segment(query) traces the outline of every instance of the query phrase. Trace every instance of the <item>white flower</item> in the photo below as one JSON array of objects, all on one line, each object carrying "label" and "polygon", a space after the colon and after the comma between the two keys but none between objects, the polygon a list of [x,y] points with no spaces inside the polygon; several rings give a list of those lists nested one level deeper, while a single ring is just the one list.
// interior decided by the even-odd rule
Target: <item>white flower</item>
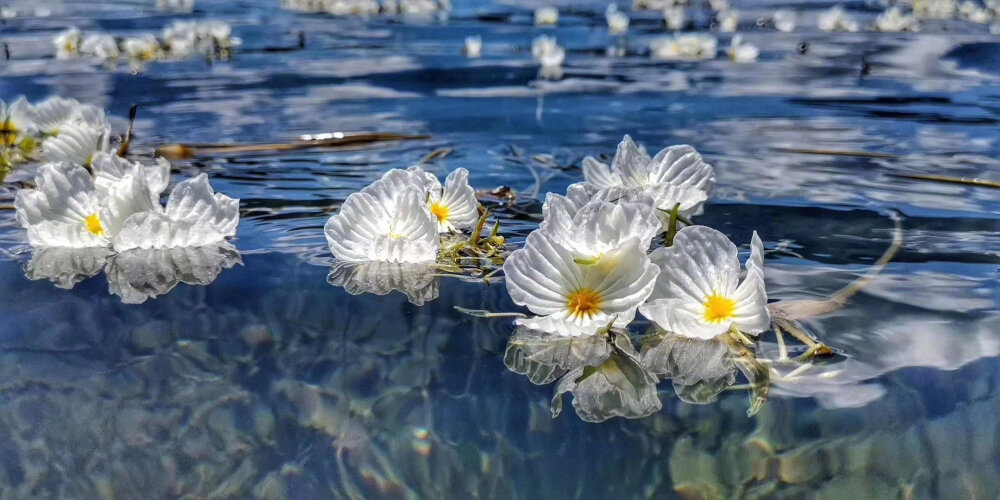
[{"label": "white flower", "polygon": [[552,26],[557,24],[559,19],[559,13],[556,7],[544,6],[536,9],[534,13],[534,20],[536,25],[541,26]]},{"label": "white flower", "polygon": [[654,59],[665,60],[693,60],[712,59],[716,57],[718,40],[713,36],[703,33],[691,33],[689,34],[680,34],[670,37],[662,37],[654,39],[650,43],[651,54]]},{"label": "white flower", "polygon": [[195,0],[156,0],[156,9],[160,11],[175,13],[190,13],[193,11]]},{"label": "white flower", "polygon": [[908,31],[912,32],[919,31],[919,24],[916,18],[911,15],[904,15],[898,6],[893,6],[878,16],[874,23],[874,28],[879,31],[888,32],[895,32]]},{"label": "white flower", "polygon": [[693,147],[686,145],[671,146],[662,150],[652,158],[632,140],[627,134],[618,147],[610,168],[592,157],[586,157],[583,161],[584,180],[599,189],[617,186],[641,189],[654,199],[655,208],[667,213],[680,203],[679,213],[686,216],[699,214],[702,206],[714,189],[715,181],[714,170]]},{"label": "white flower", "polygon": [[17,146],[22,143],[25,139],[34,135],[37,133],[37,127],[32,118],[31,107],[25,98],[21,97],[9,106],[4,101],[0,100],[0,147],[12,147]]},{"label": "white flower", "polygon": [[434,182],[430,184],[427,201],[430,211],[434,215],[439,233],[444,233],[458,230],[474,228],[479,218],[478,208],[479,204],[475,195],[475,191],[468,182],[468,171],[460,167],[449,174],[443,187],[434,175],[429,174]]},{"label": "white flower", "polygon": [[81,103],[74,99],[58,97],[52,97],[38,104],[29,106],[31,119],[40,133],[47,135],[58,135],[63,127],[70,123],[81,123],[93,129],[101,130],[110,127],[103,110],[95,106]]},{"label": "white flower", "polygon": [[739,19],[739,13],[736,11],[727,11],[723,12],[720,12],[718,16],[719,30],[723,32],[735,32],[738,27]]},{"label": "white flower", "polygon": [[958,8],[956,0],[913,0],[912,5],[913,11],[916,16],[924,18],[939,19],[950,19],[954,16]]},{"label": "white flower", "polygon": [[609,4],[605,12],[605,16],[609,31],[612,34],[622,34],[627,32],[630,22],[628,15],[623,12],[619,11],[616,4]]},{"label": "white flower", "polygon": [[81,53],[94,56],[102,59],[111,60],[117,59],[120,54],[117,43],[112,35],[99,33],[88,35],[83,41],[80,48]]},{"label": "white flower", "polygon": [[430,262],[436,260],[436,254],[440,247],[437,222],[426,203],[426,191],[411,185],[398,190],[387,189],[378,182],[366,189],[350,195],[341,208],[340,212],[329,219],[324,230],[331,251],[337,259],[349,262],[377,261],[398,262]]},{"label": "white flower", "polygon": [[15,201],[18,222],[26,228],[29,241],[33,246],[50,247],[85,247],[108,246],[122,228],[128,218],[134,214],[159,209],[159,202],[150,191],[143,171],[137,171],[108,186],[106,197],[99,196],[89,172],[80,165],[65,162],[45,164],[40,168],[36,177],[36,188],[18,191]]},{"label": "white flower", "polygon": [[58,34],[53,40],[53,44],[56,49],[56,58],[63,59],[76,55],[79,50],[80,45],[81,33],[78,28],[72,27]]},{"label": "white flower", "polygon": [[783,9],[775,12],[772,18],[773,24],[775,29],[782,32],[791,32],[795,30],[797,22],[797,15],[795,11]]},{"label": "white flower", "polygon": [[673,246],[656,249],[650,256],[654,264],[662,270],[647,303],[638,308],[641,313],[666,331],[694,338],[709,339],[735,328],[745,334],[755,335],[768,330],[770,323],[763,277],[763,245],[755,231],[751,245],[751,255],[746,265],[747,274],[742,283],[738,283],[740,270],[737,247],[724,235],[713,229],[702,226],[691,226],[681,229],[676,235]]},{"label": "white flower", "polygon": [[481,57],[483,44],[481,36],[477,35],[466,37],[464,41],[463,52],[468,58],[477,58]]},{"label": "white flower", "polygon": [[534,39],[532,45],[532,54],[535,60],[544,68],[552,68],[561,66],[565,58],[565,51],[562,47],[558,45],[556,38],[543,35]]},{"label": "white flower", "polygon": [[615,203],[598,198],[580,206],[571,198],[549,193],[543,206],[544,219],[537,229],[549,235],[573,253],[575,262],[592,264],[597,262],[607,253],[624,245],[629,240],[638,240],[640,249],[647,250],[653,237],[660,232],[661,223],[652,206],[652,200],[647,197],[648,203],[623,202]]},{"label": "white flower", "polygon": [[565,336],[581,336],[592,335],[610,325],[623,328],[631,322],[638,306],[650,295],[659,271],[650,261],[637,238],[628,239],[622,246],[607,252],[595,264],[574,262],[575,254],[544,231],[533,231],[528,237],[524,248],[514,251],[503,265],[507,290],[516,304],[525,306],[540,317],[518,319],[516,323],[534,329]]},{"label": "white flower", "polygon": [[849,17],[841,6],[837,5],[827,11],[820,13],[817,19],[817,24],[819,29],[825,31],[835,31],[856,32],[859,28],[858,22]]},{"label": "white flower", "polygon": [[154,35],[148,34],[126,38],[122,43],[122,49],[126,56],[133,60],[146,61],[157,59],[160,49],[159,43]]},{"label": "white flower", "polygon": [[102,198],[107,196],[112,186],[116,184],[129,175],[138,175],[136,171],[143,170],[142,175],[146,178],[150,192],[154,199],[159,199],[160,195],[166,188],[169,182],[170,170],[170,164],[164,158],[157,158],[156,165],[146,166],[136,162],[132,162],[113,153],[103,152],[98,152],[93,157],[91,164],[91,170],[96,193]]},{"label": "white flower", "polygon": [[236,234],[239,221],[239,200],[214,192],[206,175],[202,173],[193,178],[178,183],[172,190],[165,209],[161,209],[158,202],[155,210],[139,213],[127,219],[114,241],[114,249],[119,252],[135,249],[159,249],[185,247],[196,247],[217,244]]},{"label": "white flower", "polygon": [[673,31],[680,30],[683,28],[686,21],[686,15],[684,7],[678,6],[672,6],[663,10],[663,15],[667,29]]},{"label": "white flower", "polygon": [[756,46],[744,42],[741,34],[737,34],[733,36],[728,53],[730,60],[737,62],[755,62],[759,55],[759,50]]},{"label": "white flower", "polygon": [[61,126],[57,136],[47,139],[42,146],[42,158],[48,162],[70,162],[89,167],[96,153],[109,151],[110,126],[101,127],[79,121],[72,121]]},{"label": "white flower", "polygon": [[989,23],[993,18],[991,10],[985,7],[981,7],[975,2],[971,0],[965,0],[958,6],[958,10],[960,17],[975,23],[984,24]]}]

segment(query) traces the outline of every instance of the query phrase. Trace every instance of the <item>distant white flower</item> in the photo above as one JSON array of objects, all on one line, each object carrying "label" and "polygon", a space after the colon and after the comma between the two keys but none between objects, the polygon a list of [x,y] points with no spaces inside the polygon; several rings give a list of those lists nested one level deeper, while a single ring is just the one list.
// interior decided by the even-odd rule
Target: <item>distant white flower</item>
[{"label": "distant white flower", "polygon": [[684,7],[678,6],[672,6],[663,10],[663,15],[667,29],[674,31],[682,29],[686,21],[686,15]]},{"label": "distant white flower", "polygon": [[717,17],[718,21],[719,31],[726,32],[734,32],[737,30],[739,22],[739,14],[737,11],[727,10],[729,11],[720,12]]},{"label": "distant white flower", "polygon": [[795,11],[786,9],[782,9],[775,12],[772,17],[773,27],[780,32],[791,32],[795,30],[797,23],[797,15]]},{"label": "distant white flower", "polygon": [[980,24],[986,24],[993,20],[993,15],[990,9],[982,6],[971,0],[966,0],[958,5],[958,11],[961,18]]},{"label": "distant white flower", "polygon": [[759,50],[756,46],[744,42],[741,34],[737,34],[733,36],[728,53],[730,60],[737,62],[751,62],[756,61],[759,55]]},{"label": "distant white flower", "polygon": [[140,170],[108,186],[106,196],[99,196],[89,172],[82,166],[66,162],[44,164],[36,175],[36,188],[18,191],[15,201],[18,222],[26,228],[29,241],[33,246],[48,247],[108,247],[128,219],[134,214],[159,209],[158,199],[151,194],[144,173]]},{"label": "distant white flower", "polygon": [[516,304],[524,306],[539,316],[515,320],[517,324],[563,336],[591,336],[609,325],[623,328],[631,322],[638,306],[650,295],[659,271],[650,261],[637,238],[629,239],[621,246],[607,252],[594,263],[578,263],[572,250],[564,246],[552,235],[542,231],[533,231],[528,237],[525,246],[509,255],[503,267],[507,289]]},{"label": "distant white flower", "polygon": [[745,334],[756,335],[767,330],[770,324],[763,274],[763,245],[755,231],[751,245],[751,255],[746,264],[747,272],[743,282],[739,283],[740,268],[737,247],[722,233],[704,226],[688,226],[678,232],[671,247],[658,248],[651,253],[650,258],[661,271],[648,301],[638,309],[641,313],[666,331],[693,338],[710,339],[734,328]]},{"label": "distant white flower", "polygon": [[626,13],[619,11],[616,4],[609,4],[605,12],[605,16],[609,31],[612,34],[622,34],[627,32],[630,23],[630,19]]},{"label": "distant white flower", "polygon": [[847,15],[843,8],[838,4],[827,11],[820,13],[817,19],[817,24],[819,29],[825,31],[833,31],[856,32],[859,28],[858,22]]},{"label": "distant white flower", "polygon": [[113,36],[106,34],[90,34],[84,38],[80,48],[80,53],[94,56],[102,59],[111,60],[117,59],[120,54],[118,46]]},{"label": "distant white flower", "polygon": [[[157,249],[204,246],[217,244],[235,235],[239,221],[239,200],[214,191],[206,175],[203,173],[175,185],[164,209],[157,202],[155,210],[141,212],[127,219],[114,240],[114,250],[121,252],[134,249]],[[148,170],[143,170],[145,178]]]},{"label": "distant white flower", "polygon": [[8,106],[4,101],[0,100],[0,147],[13,147],[21,145],[25,140],[30,138],[37,133],[37,127],[33,120],[31,107],[25,98],[21,97]]},{"label": "distant white flower", "polygon": [[919,24],[915,16],[903,14],[901,9],[897,6],[893,6],[878,16],[874,23],[874,28],[879,31],[888,32],[896,32],[907,31],[914,32],[919,30]]},{"label": "distant white flower", "polygon": [[559,13],[557,8],[549,6],[543,6],[536,9],[534,13],[534,20],[536,25],[541,26],[553,26],[557,24],[559,19]]},{"label": "distant white flower", "polygon": [[686,216],[699,214],[703,204],[714,189],[715,181],[714,170],[693,147],[686,145],[671,146],[662,150],[652,158],[632,140],[627,134],[619,145],[611,166],[602,163],[592,157],[586,157],[583,162],[584,180],[599,189],[620,186],[641,189],[654,200],[656,207],[665,215],[679,203],[679,213]]},{"label": "distant white flower", "polygon": [[539,225],[538,230],[550,235],[573,253],[575,262],[592,264],[598,262],[606,253],[624,245],[629,240],[637,240],[644,251],[649,248],[652,238],[661,231],[661,223],[654,211],[652,199],[647,197],[638,203],[626,201],[612,202],[597,198],[579,207],[575,200],[553,193],[549,193],[543,206],[544,221]]},{"label": "distant white flower", "polygon": [[730,10],[730,4],[728,0],[709,0],[709,4],[712,10],[720,12],[724,12]]},{"label": "distant white flower", "polygon": [[94,157],[97,153],[110,151],[110,126],[101,127],[79,121],[71,121],[60,126],[58,135],[45,140],[42,146],[42,159],[48,162],[69,162],[89,167]]},{"label": "distant white flower", "polygon": [[331,251],[337,259],[348,262],[378,261],[395,262],[433,262],[440,247],[437,221],[426,202],[426,191],[415,186],[408,186],[400,190],[391,190],[377,187],[349,195],[340,212],[329,219],[324,230]]},{"label": "distant white flower", "polygon": [[68,58],[77,54],[80,48],[81,34],[80,30],[76,27],[72,27],[58,34],[53,40],[53,44],[56,49],[56,57],[60,59]]},{"label": "distant white flower", "polygon": [[144,61],[148,61],[156,59],[160,51],[160,45],[154,35],[147,34],[126,38],[122,43],[122,49],[126,56],[133,60]]},{"label": "distant white flower", "polygon": [[565,50],[558,43],[555,37],[542,35],[534,39],[532,45],[532,54],[535,60],[544,68],[552,68],[559,67],[563,64],[565,57]]},{"label": "distant white flower", "polygon": [[468,58],[479,58],[482,54],[483,42],[481,36],[477,35],[473,36],[469,36],[464,39],[463,52]]},{"label": "distant white flower", "polygon": [[913,12],[917,17],[935,19],[949,19],[954,17],[958,8],[956,0],[913,0],[912,4]]},{"label": "distant white flower", "polygon": [[180,13],[191,13],[193,10],[195,2],[194,0],[156,0],[156,9],[163,12]]},{"label": "distant white flower", "polygon": [[651,54],[654,59],[665,60],[691,60],[714,59],[717,54],[717,40],[714,36],[704,33],[691,33],[689,34],[677,34],[671,37],[662,37],[654,39],[650,43]]}]

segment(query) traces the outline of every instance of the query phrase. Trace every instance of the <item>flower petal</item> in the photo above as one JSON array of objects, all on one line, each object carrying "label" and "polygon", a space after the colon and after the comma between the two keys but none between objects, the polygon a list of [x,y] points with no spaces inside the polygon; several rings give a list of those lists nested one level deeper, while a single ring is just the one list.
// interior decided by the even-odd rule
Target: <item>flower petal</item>
[{"label": "flower petal", "polygon": [[219,244],[224,241],[225,235],[219,232],[216,226],[209,221],[203,220],[175,220],[165,213],[157,211],[149,211],[134,214],[125,220],[113,241],[113,247],[116,251],[121,252],[136,249],[161,249],[185,247],[196,247]]},{"label": "flower petal", "polygon": [[90,175],[82,166],[70,163],[63,162],[46,164],[39,168],[35,178],[36,188],[22,190],[17,193],[15,200],[18,221],[24,227],[48,221],[71,223],[81,223],[87,217],[99,211],[99,204]]},{"label": "flower petal", "polygon": [[676,145],[661,150],[650,162],[649,175],[650,183],[657,184],[666,183],[693,187],[705,192],[707,197],[713,191],[715,183],[715,175],[714,170],[708,163],[704,162],[701,155],[692,147],[688,145]]},{"label": "flower petal", "polygon": [[447,178],[440,198],[437,202],[447,208],[448,212],[447,222],[458,229],[470,229],[474,228],[479,219],[478,202],[476,198],[475,191],[468,182],[468,171],[462,167],[450,173]]},{"label": "flower petal", "polygon": [[608,165],[601,162],[590,156],[583,158],[582,165],[583,175],[586,182],[598,188],[604,188],[621,185],[621,179],[614,174]]},{"label": "flower petal", "polygon": [[165,212],[172,220],[185,221],[192,225],[201,224],[209,226],[216,232],[224,236],[234,236],[239,222],[239,200],[231,198],[221,193],[215,193],[210,184],[206,175],[202,173],[191,179],[186,180],[177,184],[172,191],[167,204]]},{"label": "flower petal", "polygon": [[647,152],[637,145],[629,135],[625,135],[618,147],[612,162],[612,169],[622,181],[625,185],[640,186],[645,186],[649,181],[649,166],[650,158]]},{"label": "flower petal", "polygon": [[747,274],[743,282],[739,285],[732,298],[736,303],[733,322],[741,332],[749,334],[758,334],[768,330],[770,326],[770,316],[767,306],[767,295],[763,275],[763,245],[755,230],[751,244],[751,255],[746,264]]}]

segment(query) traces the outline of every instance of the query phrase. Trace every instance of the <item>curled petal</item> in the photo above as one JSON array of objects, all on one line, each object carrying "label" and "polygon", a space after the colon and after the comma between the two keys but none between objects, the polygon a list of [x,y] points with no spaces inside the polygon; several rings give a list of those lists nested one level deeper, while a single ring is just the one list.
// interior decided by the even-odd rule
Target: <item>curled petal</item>
[{"label": "curled petal", "polygon": [[40,167],[35,179],[36,188],[18,191],[15,201],[18,222],[24,227],[48,221],[75,223],[82,221],[90,215],[98,212],[99,204],[90,175],[82,166],[70,163],[48,163]]},{"label": "curled petal", "polygon": [[223,194],[214,192],[205,174],[199,174],[194,178],[178,183],[172,191],[166,207],[166,214],[170,219],[187,222],[191,225],[204,225],[210,227],[214,232],[226,236],[234,236],[239,222],[239,200],[231,198]]},{"label": "curled petal", "polygon": [[590,156],[583,158],[582,167],[585,182],[589,183],[598,188],[604,188],[621,185],[621,179],[616,176],[611,170],[609,166]]},{"label": "curled petal", "polygon": [[[478,208],[479,204],[475,195],[475,191],[468,182],[468,171],[462,167],[451,172],[447,178],[439,200],[435,201],[447,210],[447,223],[457,229],[472,229],[476,224],[479,218]],[[442,228],[442,224],[439,219],[439,232]]]},{"label": "curled petal", "polygon": [[89,166],[95,154],[109,149],[110,128],[94,126],[80,122],[72,122],[62,127],[58,136],[47,139],[42,145],[42,157],[45,161],[54,162],[64,161]]},{"label": "curled petal", "polygon": [[714,189],[715,181],[715,173],[711,165],[703,161],[702,155],[689,145],[675,145],[662,150],[650,161],[650,183],[666,183],[677,185],[689,186],[703,191],[709,196]]},{"label": "curled petal", "polygon": [[177,220],[162,212],[145,212],[135,214],[127,219],[114,239],[113,246],[116,251],[122,252],[134,249],[159,249],[185,247],[196,247],[217,244],[223,241],[227,235],[218,231],[216,226],[205,220]]}]

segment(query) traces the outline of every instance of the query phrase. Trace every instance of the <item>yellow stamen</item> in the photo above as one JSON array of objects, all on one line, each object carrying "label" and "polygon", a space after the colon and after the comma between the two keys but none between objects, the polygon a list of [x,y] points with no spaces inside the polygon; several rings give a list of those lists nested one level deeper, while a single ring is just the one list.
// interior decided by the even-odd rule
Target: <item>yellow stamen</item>
[{"label": "yellow stamen", "polygon": [[704,319],[710,323],[721,323],[732,318],[736,306],[734,300],[722,296],[717,293],[714,293],[705,299],[704,305],[706,309],[704,315]]},{"label": "yellow stamen", "polygon": [[568,295],[567,304],[571,317],[583,317],[590,319],[600,312],[603,300],[599,293],[589,288],[582,288]]},{"label": "yellow stamen", "polygon": [[84,222],[89,232],[97,236],[103,236],[105,232],[101,224],[98,214],[95,213],[85,218]]},{"label": "yellow stamen", "polygon": [[437,219],[439,223],[447,221],[449,217],[449,209],[445,206],[439,203],[435,203],[430,206],[430,210]]},{"label": "yellow stamen", "polygon": [[0,146],[5,146],[12,147],[16,145],[18,141],[18,131],[9,120],[0,121]]}]

